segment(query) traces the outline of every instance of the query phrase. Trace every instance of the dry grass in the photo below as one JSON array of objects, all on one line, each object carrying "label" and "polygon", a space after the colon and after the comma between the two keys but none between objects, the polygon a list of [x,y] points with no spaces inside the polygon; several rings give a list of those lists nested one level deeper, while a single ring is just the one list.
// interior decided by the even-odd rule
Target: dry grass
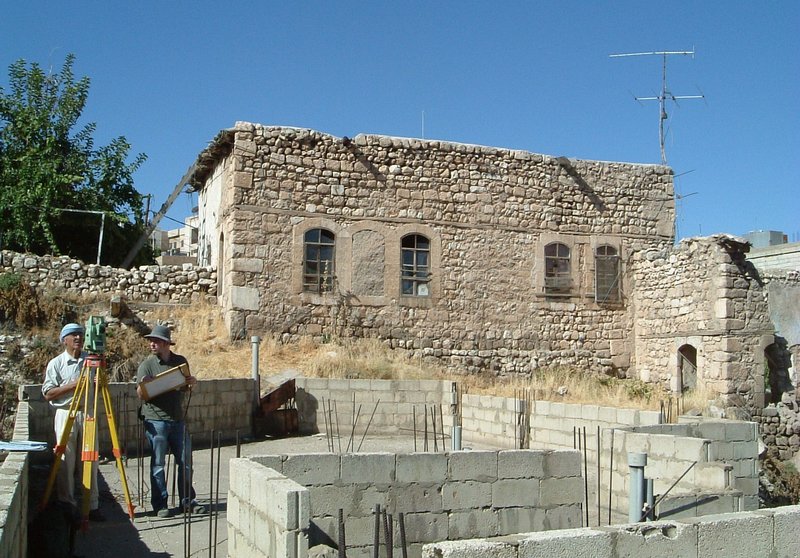
[{"label": "dry grass", "polygon": [[[299,376],[341,378],[400,379],[437,379],[458,381],[463,391],[467,393],[513,396],[527,391],[534,398],[576,403],[589,403],[608,406],[656,410],[668,396],[657,387],[637,380],[622,380],[606,376],[583,374],[576,369],[568,367],[540,370],[531,378],[521,376],[501,377],[486,375],[461,375],[391,350],[377,339],[336,339],[327,343],[318,343],[306,338],[296,343],[283,344],[271,338],[261,340],[259,351],[259,369],[263,379],[289,372]],[[247,341],[232,343],[227,340],[227,331],[219,307],[196,304],[184,310],[165,312],[157,316],[160,321],[176,325],[173,337],[176,342],[175,350],[188,358],[194,374],[200,379],[250,377],[252,362],[251,343]],[[694,401],[685,400],[683,406],[687,410],[698,403],[707,404],[706,394],[697,393]]]}]

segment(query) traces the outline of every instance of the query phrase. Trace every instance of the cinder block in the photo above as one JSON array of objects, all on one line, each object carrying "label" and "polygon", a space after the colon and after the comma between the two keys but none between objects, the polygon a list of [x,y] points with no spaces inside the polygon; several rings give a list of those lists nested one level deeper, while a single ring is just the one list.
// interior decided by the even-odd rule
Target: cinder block
[{"label": "cinder block", "polygon": [[519,544],[518,558],[560,557],[579,558],[593,558],[609,556],[614,556],[612,537],[610,533],[584,528],[528,534]]},{"label": "cinder block", "polygon": [[526,508],[519,507],[515,508],[502,508],[497,511],[499,524],[497,533],[501,536],[522,533],[527,533],[543,531],[547,529],[545,525],[545,510],[538,508]]},{"label": "cinder block", "polygon": [[583,498],[584,483],[582,477],[565,477],[561,478],[546,478],[541,481],[540,490],[540,498],[538,502],[539,506],[547,508],[565,504],[570,504],[581,502]]},{"label": "cinder block", "polygon": [[258,455],[248,457],[248,459],[265,467],[271,468],[279,473],[282,473],[283,465],[283,460],[285,460],[286,456],[278,455]]},{"label": "cinder block", "polygon": [[666,556],[719,556],[723,554],[697,554],[698,535],[697,531],[693,525],[675,522],[663,522],[659,521],[600,528],[600,530],[611,533],[615,550],[615,556],[635,556],[643,558],[662,558]]},{"label": "cinder block", "polygon": [[442,483],[409,483],[404,485],[397,485],[393,486],[388,495],[388,500],[387,505],[390,511],[395,514],[402,512],[404,513],[419,512],[441,513],[443,509],[442,494]]},{"label": "cinder block", "polygon": [[435,541],[442,541],[447,539],[449,525],[446,514],[422,513],[406,513],[404,517],[407,541],[412,543],[416,542],[423,543]]},{"label": "cinder block", "polygon": [[699,516],[730,513],[734,512],[738,512],[738,494],[726,493],[728,494],[697,494],[697,508],[696,515]]},{"label": "cinder block", "polygon": [[266,510],[261,510],[265,513],[276,523],[279,529],[283,529],[290,530],[299,528],[299,498],[298,493],[308,489],[289,479],[275,479],[266,483],[270,505]]},{"label": "cinder block", "polygon": [[446,479],[448,460],[446,454],[424,453],[413,453],[409,454],[398,454],[396,457],[396,480],[400,483],[442,483]]},{"label": "cinder block", "polygon": [[709,440],[696,438],[678,437],[675,442],[675,449],[674,460],[689,461],[707,462],[708,453],[707,446],[712,442]]},{"label": "cinder block", "polygon": [[492,484],[472,481],[464,481],[462,482],[446,482],[442,488],[441,496],[442,508],[449,511],[456,510],[487,508],[492,505]]},{"label": "cinder block", "polygon": [[800,506],[786,506],[770,510],[774,526],[774,556],[777,558],[794,558],[800,555],[800,538],[797,531],[800,524]]},{"label": "cinder block", "polygon": [[331,484],[340,478],[340,455],[324,454],[315,454],[289,455],[283,463],[283,474],[287,477],[305,486]]},{"label": "cinder block", "polygon": [[492,481],[497,479],[497,468],[498,452],[494,451],[457,451],[448,454],[448,479],[456,481],[459,480],[472,480],[485,482]]},{"label": "cinder block", "polygon": [[359,484],[389,484],[395,481],[395,454],[389,453],[374,453],[362,454],[346,454],[341,456],[341,482]]},{"label": "cinder block", "polygon": [[656,513],[659,519],[667,519],[671,520],[681,518],[697,517],[697,496],[693,494],[677,495],[670,494],[660,502],[656,507]]},{"label": "cinder block", "polygon": [[457,511],[448,514],[448,539],[452,540],[493,537],[499,534],[498,529],[499,520],[496,511],[491,509],[474,509],[467,511]]},{"label": "cinder block", "polygon": [[472,540],[468,541],[455,541],[439,542],[431,544],[427,544],[422,547],[422,558],[484,558],[488,557],[497,558],[518,558],[516,543],[503,542],[499,541]]},{"label": "cinder block", "polygon": [[705,516],[686,520],[687,524],[696,526],[698,535],[697,556],[764,556],[770,554],[764,550],[772,548],[773,542],[773,523],[772,518],[747,512]]},{"label": "cinder block", "polygon": [[570,477],[580,475],[582,470],[581,465],[581,456],[579,451],[575,450],[554,450],[545,453],[544,466],[544,473],[546,477]]},{"label": "cinder block", "polygon": [[537,450],[502,450],[497,455],[497,470],[499,479],[528,478],[542,478],[546,475],[544,471],[545,452]]},{"label": "cinder block", "polygon": [[573,503],[550,508],[545,510],[545,527],[550,530],[563,529],[568,529],[577,528],[582,526],[582,517],[583,513],[581,504],[577,503]]},{"label": "cinder block", "polygon": [[757,438],[757,427],[756,423],[741,421],[726,421],[724,425],[725,427],[725,438],[729,441],[751,441],[755,442]]},{"label": "cinder block", "polygon": [[534,507],[539,505],[540,499],[540,481],[537,479],[500,479],[492,484],[492,506],[496,508],[511,507]]},{"label": "cinder block", "polygon": [[638,411],[634,409],[617,409],[617,418],[618,424],[624,427],[627,426],[637,426],[639,423],[638,415]]}]

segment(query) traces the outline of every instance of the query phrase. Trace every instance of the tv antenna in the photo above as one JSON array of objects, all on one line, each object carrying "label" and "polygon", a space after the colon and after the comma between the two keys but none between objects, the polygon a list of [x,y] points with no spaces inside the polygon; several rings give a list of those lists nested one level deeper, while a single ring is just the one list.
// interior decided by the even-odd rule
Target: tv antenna
[{"label": "tv antenna", "polygon": [[665,149],[665,138],[664,123],[668,117],[665,106],[669,99],[677,104],[677,100],[690,99],[705,99],[704,95],[675,95],[668,90],[667,83],[667,56],[672,55],[692,56],[693,59],[695,54],[694,49],[690,51],[661,51],[628,53],[612,54],[608,56],[614,58],[621,57],[644,56],[649,56],[653,55],[662,56],[662,87],[659,96],[643,97],[633,97],[638,101],[650,101],[657,100],[659,103],[659,140],[662,164],[667,165]]}]

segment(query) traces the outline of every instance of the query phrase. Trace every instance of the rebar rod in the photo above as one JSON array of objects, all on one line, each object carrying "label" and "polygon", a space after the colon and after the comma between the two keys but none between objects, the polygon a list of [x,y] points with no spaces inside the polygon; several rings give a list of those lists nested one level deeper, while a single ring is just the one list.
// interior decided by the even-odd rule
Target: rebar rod
[{"label": "rebar rod", "polygon": [[438,452],[438,445],[436,425],[436,409],[435,405],[431,405],[432,425],[432,432],[434,447],[434,453]]},{"label": "rebar rod", "polygon": [[338,444],[339,453],[342,454],[341,440],[339,423],[337,402],[335,399],[333,402],[334,410],[334,414],[336,422],[336,433]]},{"label": "rebar rod", "polygon": [[346,545],[345,528],[344,513],[342,508],[338,508],[338,554],[339,558],[346,558]]},{"label": "rebar rod", "polygon": [[428,453],[428,408],[426,403],[424,406],[424,438],[423,451]]},{"label": "rebar rod", "polygon": [[[209,481],[209,499],[213,504],[215,463],[214,456],[214,435],[215,431],[212,429],[210,433],[209,441],[210,447],[210,458]],[[209,558],[212,558],[212,551],[213,535],[212,531],[213,519],[213,513],[209,510],[208,546]]]},{"label": "rebar rod", "polygon": [[611,525],[612,494],[613,494],[612,488],[613,484],[613,471],[614,447],[615,429],[612,427],[611,432],[610,448],[609,467],[609,486],[608,509],[608,525]]},{"label": "rebar rod", "polygon": [[383,523],[385,540],[386,558],[393,558],[391,523],[391,516],[385,509],[383,512]]},{"label": "rebar rod", "polygon": [[600,526],[601,516],[601,462],[600,458],[601,454],[601,433],[600,426],[597,424],[596,431],[597,450],[596,454],[597,468],[597,492],[596,496],[597,502],[597,526]]},{"label": "rebar rod", "polygon": [[374,522],[373,545],[373,549],[372,558],[379,558],[380,532],[381,523],[381,519],[380,504],[374,504],[374,515],[375,517]]},{"label": "rebar rod", "polygon": [[583,430],[583,440],[584,462],[584,489],[585,515],[586,521],[585,526],[588,527],[589,525],[589,512],[588,489],[588,449],[586,435],[586,428],[584,425]]},{"label": "rebar rod", "polygon": [[417,452],[417,439],[416,416],[416,406],[415,404],[412,408],[413,433],[414,447],[414,452]]},{"label": "rebar rod", "polygon": [[241,456],[241,451],[240,434],[239,430],[236,430],[235,434],[236,448],[236,458],[240,458]]},{"label": "rebar rod", "polygon": [[359,443],[356,453],[360,451],[364,440],[370,427],[376,411],[380,402],[380,399],[378,399],[372,412],[369,419],[364,432]]},{"label": "rebar rod", "polygon": [[214,549],[213,556],[216,558],[218,542],[218,531],[219,509],[220,509],[219,502],[220,473],[221,467],[221,441],[222,437],[221,432],[217,431],[217,460],[216,481],[215,485],[216,489],[214,505],[212,506],[214,517]]},{"label": "rebar rod", "polygon": [[400,512],[398,515],[399,528],[400,540],[400,546],[402,553],[402,558],[407,558],[407,548],[405,526],[404,517],[404,513]]},{"label": "rebar rod", "polygon": [[442,451],[446,451],[446,437],[443,420],[444,416],[444,408],[440,403],[439,409],[440,425],[440,429],[441,443]]},{"label": "rebar rod", "polygon": [[354,450],[354,438],[355,428],[357,423],[360,416],[360,412],[363,405],[359,404],[357,413],[355,414],[350,435],[347,446],[346,453],[350,453],[351,445]]}]

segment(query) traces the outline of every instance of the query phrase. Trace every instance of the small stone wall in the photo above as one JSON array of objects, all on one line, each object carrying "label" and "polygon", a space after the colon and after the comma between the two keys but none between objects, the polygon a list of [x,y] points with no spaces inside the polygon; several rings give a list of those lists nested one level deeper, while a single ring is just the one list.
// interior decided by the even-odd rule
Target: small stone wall
[{"label": "small stone wall", "polygon": [[620,558],[632,556],[643,558],[724,556],[728,558],[772,557],[779,558],[794,558],[800,555],[800,539],[797,535],[797,527],[800,523],[800,506],[789,506],[784,508],[718,515],[711,515],[687,520],[624,525],[610,527],[574,529],[551,532],[521,534],[496,540],[449,541],[426,545],[423,551],[423,558],[485,558],[489,556],[507,558],[537,558],[543,556],[609,558]]},{"label": "small stone wall", "polygon": [[[441,540],[505,535],[521,532],[574,527],[581,523],[580,490],[582,484],[579,454],[573,451],[509,450],[403,454],[371,453],[335,455],[325,454],[253,456],[249,459],[265,468],[261,478],[273,477],[285,491],[277,499],[277,504],[264,500],[265,505],[291,510],[293,499],[284,507],[285,493],[298,491],[284,481],[291,480],[308,489],[308,527],[300,526],[308,538],[307,543],[295,543],[297,549],[338,542],[338,510],[343,508],[348,556],[355,558],[371,556],[374,528],[373,505],[378,504],[396,519],[403,512],[409,556],[420,557],[423,543]],[[236,516],[229,511],[229,518],[237,532],[244,531],[257,518],[273,512],[257,509],[260,498],[255,491],[247,507],[237,505]],[[286,540],[287,548],[296,537],[291,526],[295,517],[304,518],[304,511],[286,513],[288,528],[275,539]],[[231,462],[231,483],[239,484],[238,474],[253,475],[254,467]],[[399,555],[399,536],[395,534],[395,552]],[[305,496],[299,496],[300,507]]]},{"label": "small stone wall", "polygon": [[797,403],[790,405],[779,403],[765,408],[753,420],[759,423],[761,435],[766,446],[777,449],[780,460],[790,460],[800,449],[800,410]]},{"label": "small stone wall", "polygon": [[3,250],[0,254],[0,275],[7,273],[21,274],[32,287],[55,292],[67,292],[79,295],[95,296],[122,295],[132,301],[157,303],[188,303],[200,300],[216,303],[217,276],[215,270],[209,267],[201,267],[185,264],[178,266],[142,266],[128,270],[103,265],[89,264],[64,256],[40,256]]}]

